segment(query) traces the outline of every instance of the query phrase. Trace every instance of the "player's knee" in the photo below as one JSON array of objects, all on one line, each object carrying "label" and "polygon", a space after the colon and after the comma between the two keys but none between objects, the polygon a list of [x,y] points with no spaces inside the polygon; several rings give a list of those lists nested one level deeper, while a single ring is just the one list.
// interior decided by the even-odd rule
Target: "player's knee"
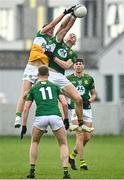
[{"label": "player's knee", "polygon": [[89,134],[85,136],[84,139],[84,143],[86,144],[91,138],[91,134],[86,133]]},{"label": "player's knee", "polygon": [[32,142],[35,143],[39,144],[40,140],[40,138],[36,136],[33,136],[32,138]]}]

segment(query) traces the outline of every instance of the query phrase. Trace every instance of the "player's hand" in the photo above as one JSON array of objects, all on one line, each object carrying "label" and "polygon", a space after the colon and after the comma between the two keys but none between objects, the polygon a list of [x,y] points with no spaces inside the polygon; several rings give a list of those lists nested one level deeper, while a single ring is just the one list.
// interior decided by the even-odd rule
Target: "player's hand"
[{"label": "player's hand", "polygon": [[21,139],[23,139],[24,133],[25,135],[27,131],[27,127],[26,126],[22,126],[21,135]]},{"label": "player's hand", "polygon": [[90,101],[88,100],[87,100],[83,102],[85,106],[86,105],[90,105]]},{"label": "player's hand", "polygon": [[64,125],[66,130],[70,129],[69,128],[69,120],[68,119],[64,119]]},{"label": "player's hand", "polygon": [[65,15],[73,12],[73,11],[76,6],[76,5],[73,6],[68,9],[65,9],[64,12]]},{"label": "player's hand", "polygon": [[79,121],[79,127],[83,125],[83,120],[81,121]]},{"label": "player's hand", "polygon": [[48,57],[48,59],[49,57],[52,61],[54,57],[54,54],[53,53],[49,51],[45,51],[45,53]]}]

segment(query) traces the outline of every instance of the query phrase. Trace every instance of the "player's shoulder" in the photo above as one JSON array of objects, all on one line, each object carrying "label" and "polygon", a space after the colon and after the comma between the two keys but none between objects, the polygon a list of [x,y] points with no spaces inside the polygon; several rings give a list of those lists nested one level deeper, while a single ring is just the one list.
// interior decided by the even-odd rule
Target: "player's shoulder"
[{"label": "player's shoulder", "polygon": [[54,87],[59,88],[59,86],[54,83],[50,81],[47,81],[48,85]]},{"label": "player's shoulder", "polygon": [[69,79],[74,77],[74,73],[67,75],[66,77]]},{"label": "player's shoulder", "polygon": [[90,74],[86,73],[84,73],[84,77],[91,79],[93,79],[93,78]]},{"label": "player's shoulder", "polygon": [[44,33],[40,30],[36,33],[36,37],[47,37],[48,35]]},{"label": "player's shoulder", "polygon": [[30,88],[32,91],[38,87],[39,87],[40,83],[40,81],[37,81],[34,85],[33,84],[31,88]]}]

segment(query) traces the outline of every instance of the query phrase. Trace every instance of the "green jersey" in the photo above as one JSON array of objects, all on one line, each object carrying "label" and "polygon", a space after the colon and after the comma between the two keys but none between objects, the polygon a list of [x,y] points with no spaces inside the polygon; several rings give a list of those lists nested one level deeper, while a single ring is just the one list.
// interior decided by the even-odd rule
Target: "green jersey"
[{"label": "green jersey", "polygon": [[56,115],[61,116],[61,114],[58,107],[58,98],[61,93],[60,88],[56,85],[51,82],[47,81],[38,81],[29,91],[28,95],[26,100],[28,101],[32,101],[34,100],[36,104],[36,111],[35,116],[39,116]]},{"label": "green jersey", "polygon": [[[56,39],[56,37],[52,37],[49,42],[49,46],[51,44],[55,45],[55,49],[53,53],[55,54],[53,55],[63,61],[66,61],[70,59],[73,61],[71,62],[75,62],[76,58],[77,60],[77,56],[76,52],[73,51],[70,47],[65,44],[63,40],[61,42],[57,42]],[[65,70],[52,60],[49,60],[49,67],[50,67],[63,74],[64,74]]]},{"label": "green jersey", "polygon": [[[77,89],[83,100],[83,108],[86,109],[91,109],[91,105],[87,103],[86,103],[90,97],[90,91],[95,88],[94,81],[94,80],[90,75],[86,74],[82,75],[84,76],[78,77],[73,74],[72,74],[68,76],[67,77]],[[74,103],[75,102],[71,101],[71,107],[74,108]]]}]

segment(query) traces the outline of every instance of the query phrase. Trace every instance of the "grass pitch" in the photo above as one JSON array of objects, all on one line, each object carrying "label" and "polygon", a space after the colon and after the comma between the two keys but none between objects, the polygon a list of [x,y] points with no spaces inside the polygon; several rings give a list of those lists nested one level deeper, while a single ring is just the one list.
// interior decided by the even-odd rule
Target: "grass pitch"
[{"label": "grass pitch", "polygon": [[[81,170],[74,171],[69,167],[69,171],[73,179],[124,179],[124,136],[94,136],[85,148],[85,159],[89,168],[89,171],[79,171]],[[0,179],[25,179],[29,169],[28,158],[28,154],[30,143],[30,137],[26,137],[22,140],[18,137],[2,137],[1,135],[0,140]],[[41,179],[61,179],[63,175],[63,170],[61,166],[61,162],[59,156],[59,148],[57,142],[55,138],[50,136],[44,136],[41,140],[39,147],[39,154],[36,169],[36,178]],[[72,150],[75,140],[74,136],[69,136],[68,141],[70,150]],[[79,167],[79,159],[77,156],[76,161],[77,166]]]}]

